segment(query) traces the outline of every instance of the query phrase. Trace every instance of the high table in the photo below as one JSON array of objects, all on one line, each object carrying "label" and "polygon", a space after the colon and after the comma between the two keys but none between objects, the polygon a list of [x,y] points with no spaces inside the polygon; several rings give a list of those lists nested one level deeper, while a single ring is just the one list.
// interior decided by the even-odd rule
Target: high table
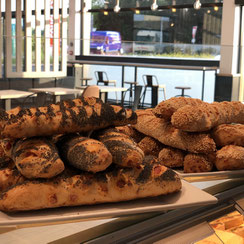
[{"label": "high table", "polygon": [[[105,103],[107,100],[107,94],[110,92],[124,92],[128,90],[129,89],[125,87],[121,87],[107,86],[97,86],[99,87],[100,97]],[[85,86],[79,86],[75,88],[82,90],[83,90],[87,87]]]},{"label": "high table", "polygon": [[[81,80],[82,81],[81,84],[84,85],[86,85],[87,86],[89,81],[93,80],[91,79],[93,78],[86,77],[82,77]],[[84,83],[85,83],[86,84],[84,84]]]},{"label": "high table", "polygon": [[0,90],[0,99],[4,101],[4,106],[5,110],[10,110],[11,108],[11,99],[25,98],[26,97],[33,95],[33,93],[32,92],[28,92],[19,90],[10,89],[8,90]]},{"label": "high table", "polygon": [[49,94],[53,96],[54,96],[54,101],[55,103],[60,101],[61,95],[63,95],[76,94],[74,95],[80,94],[78,95],[82,94],[83,91],[79,89],[75,89],[59,87],[49,87],[45,88],[30,88],[29,91],[36,93],[37,93],[37,102],[38,106],[44,105],[43,104],[46,98],[46,95]]}]

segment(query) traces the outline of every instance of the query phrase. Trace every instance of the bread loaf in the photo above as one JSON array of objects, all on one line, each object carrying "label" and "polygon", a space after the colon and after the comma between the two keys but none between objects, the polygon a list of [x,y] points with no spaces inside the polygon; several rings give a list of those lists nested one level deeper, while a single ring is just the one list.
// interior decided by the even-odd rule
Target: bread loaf
[{"label": "bread loaf", "polygon": [[231,145],[244,146],[244,125],[242,124],[223,124],[214,128],[212,132],[212,137],[214,140],[217,146],[222,147],[227,145]]},{"label": "bread loaf", "polygon": [[208,153],[212,152],[216,150],[216,146],[214,141],[209,134],[205,133],[192,133],[184,132],[180,130],[175,128],[168,122],[162,119],[156,117],[152,112],[152,110],[137,110],[137,123],[133,127],[137,130],[144,134],[152,137],[156,139],[162,143],[169,146],[191,152],[196,153]]},{"label": "bread loaf", "polygon": [[96,172],[105,170],[112,162],[112,156],[104,144],[97,140],[73,134],[74,135],[66,135],[60,138],[57,144],[60,154],[64,160],[76,168],[90,172]]},{"label": "bread loaf", "polygon": [[12,187],[17,184],[24,182],[26,179],[18,170],[16,167],[6,167],[2,169],[0,169],[0,192],[7,190],[10,187]]},{"label": "bread loaf", "polygon": [[63,134],[80,132],[84,132],[107,127],[111,125],[118,126],[136,122],[136,114],[130,109],[125,109],[119,106],[111,105],[102,102],[100,99],[92,97],[83,98],[67,101],[62,101],[56,104],[52,104],[46,107],[19,109],[13,113],[5,112],[0,114],[0,136],[3,138],[20,138],[38,136],[48,136],[56,134]]},{"label": "bread loaf", "polygon": [[107,147],[112,156],[113,163],[123,167],[141,167],[141,165],[143,161],[144,155],[143,151],[141,150],[133,140],[133,139],[126,135],[122,133],[117,131],[117,129],[107,129],[100,132],[98,137],[101,142]]},{"label": "bread loaf", "polygon": [[196,106],[197,106],[204,103],[202,100],[193,98],[179,97],[173,97],[171,98],[166,100],[159,103],[153,110],[153,112],[156,116],[157,117],[162,118],[166,120],[170,120],[173,113],[177,111],[178,109],[183,107],[187,105]]},{"label": "bread loaf", "polygon": [[216,160],[215,165],[218,170],[235,170],[244,169],[244,147],[237,146],[233,145],[228,145],[221,148],[221,149],[217,151],[216,156]]},{"label": "bread loaf", "polygon": [[164,148],[159,152],[158,157],[159,162],[166,166],[167,167],[171,168],[182,167],[183,165],[184,160],[185,152],[179,149],[170,147],[165,147],[167,148]]},{"label": "bread loaf", "polygon": [[85,173],[73,175],[64,175],[56,177],[55,180],[30,181],[15,186],[4,192],[0,196],[0,210],[5,211],[17,211],[59,207],[64,206],[90,205],[99,203],[125,201],[135,199],[163,195],[179,191],[181,188],[181,181],[178,175],[173,171],[157,163],[157,161],[151,157],[144,160],[144,167],[139,169],[135,168],[118,168],[110,172],[100,172],[95,174]]},{"label": "bread loaf", "polygon": [[152,155],[158,157],[158,155],[162,148],[165,147],[164,145],[152,137],[148,136],[146,136],[138,143],[138,147],[140,147],[142,151],[143,151],[145,155]]},{"label": "bread loaf", "polygon": [[37,137],[35,138],[29,138],[20,140],[14,145],[12,153],[12,157],[14,161],[16,166],[23,176],[30,179],[35,178],[50,178],[55,176],[61,173],[64,169],[64,165],[58,154],[58,152],[54,144],[49,140],[45,138]]},{"label": "bread loaf", "polygon": [[177,128],[185,131],[192,132],[196,132],[207,131],[221,124],[239,123],[242,124],[244,123],[244,104],[236,101],[230,102],[215,102],[211,104],[206,103],[196,106],[187,105],[179,109],[172,115],[171,120],[172,125]]},{"label": "bread loaf", "polygon": [[215,156],[210,157],[209,155],[203,154],[198,154],[188,153],[184,158],[183,167],[184,165],[184,172],[187,173],[195,173],[208,172],[212,171],[213,167],[213,159]]}]

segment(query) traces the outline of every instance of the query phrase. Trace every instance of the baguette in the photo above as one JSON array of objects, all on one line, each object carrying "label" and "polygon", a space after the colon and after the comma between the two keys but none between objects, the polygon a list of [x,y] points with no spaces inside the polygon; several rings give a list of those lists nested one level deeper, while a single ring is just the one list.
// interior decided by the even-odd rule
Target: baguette
[{"label": "baguette", "polygon": [[46,107],[42,107],[26,109],[19,109],[13,113],[7,112],[1,113],[0,118],[0,134],[1,138],[19,138],[39,136],[49,136],[57,134],[63,134],[80,132],[84,132],[107,127],[111,125],[118,126],[136,122],[136,114],[130,109],[125,109],[120,106],[110,105],[102,102],[100,99],[92,97],[83,98],[67,101],[62,101],[56,104],[52,104]]},{"label": "baguette", "polygon": [[217,151],[216,156],[216,160],[215,165],[218,170],[237,170],[244,169],[244,147],[232,145],[228,145],[221,148],[221,149]]},{"label": "baguette", "polygon": [[182,131],[173,127],[169,122],[162,119],[156,117],[152,112],[152,110],[137,110],[137,123],[134,125],[132,125],[135,129],[146,135],[150,136],[156,139],[165,145],[195,153],[208,153],[212,152],[216,150],[216,146],[214,140],[206,133],[190,133]]},{"label": "baguette", "polygon": [[152,155],[158,157],[158,155],[162,148],[165,147],[164,145],[155,139],[149,136],[145,136],[138,144],[138,147],[143,151],[145,155]]},{"label": "baguette", "polygon": [[216,143],[217,146],[222,147],[227,145],[231,145],[244,146],[244,125],[242,124],[223,124],[214,128],[211,134],[212,134],[212,137]]},{"label": "baguette", "polygon": [[188,153],[184,158],[183,167],[184,165],[184,173],[196,173],[207,172],[211,172],[213,168],[214,162],[215,161],[210,159],[212,159],[216,156],[215,155],[211,157],[209,155],[201,154],[196,154]]},{"label": "baguette", "polygon": [[177,111],[178,109],[183,107],[187,105],[196,106],[197,106],[204,103],[202,100],[193,98],[177,97],[173,97],[169,99],[161,102],[153,109],[153,113],[154,113],[156,117],[162,118],[166,120],[170,120],[173,113]]},{"label": "baguette", "polygon": [[54,144],[49,140],[45,138],[28,138],[26,139],[22,139],[17,141],[13,148],[12,157],[18,170],[22,173],[21,174],[27,178],[50,178],[55,176],[61,173],[64,169],[64,164],[60,158],[57,150]]},{"label": "baguette", "polygon": [[78,169],[83,170],[94,173],[96,172],[105,170],[112,162],[112,156],[104,144],[97,140],[77,135],[66,135],[61,137],[57,143],[61,157],[67,162],[71,165]]},{"label": "baguette", "polygon": [[178,175],[173,171],[157,163],[156,159],[151,157],[144,160],[144,167],[139,169],[135,168],[118,168],[108,172],[101,172],[94,174],[88,173],[84,173],[77,175],[64,175],[56,177],[55,180],[36,181],[29,181],[15,186],[2,193],[0,196],[0,210],[9,212],[14,211],[33,210],[37,209],[52,208],[64,206],[91,205],[101,203],[124,201],[141,198],[158,196],[180,191],[181,187],[181,181]]},{"label": "baguette", "polygon": [[207,131],[221,124],[239,123],[242,124],[244,123],[244,104],[236,101],[230,102],[215,102],[211,104],[204,103],[204,104],[197,106],[192,106],[188,105],[183,107],[179,109],[172,115],[171,120],[172,125],[177,128],[185,131],[192,132],[196,132]]},{"label": "baguette", "polygon": [[183,165],[184,158],[185,154],[185,152],[179,149],[170,147],[165,147],[167,148],[164,148],[159,152],[158,157],[159,162],[165,166],[171,168],[182,167]]},{"label": "baguette", "polygon": [[113,164],[114,163],[123,167],[141,167],[143,161],[144,155],[143,151],[139,148],[132,138],[122,133],[117,131],[117,129],[108,129],[101,131],[98,136],[98,138],[107,148],[112,155]]},{"label": "baguette", "polygon": [[17,184],[24,182],[26,179],[18,170],[16,167],[12,167],[11,166],[1,169],[0,170],[0,192],[7,190],[10,187],[12,187]]}]

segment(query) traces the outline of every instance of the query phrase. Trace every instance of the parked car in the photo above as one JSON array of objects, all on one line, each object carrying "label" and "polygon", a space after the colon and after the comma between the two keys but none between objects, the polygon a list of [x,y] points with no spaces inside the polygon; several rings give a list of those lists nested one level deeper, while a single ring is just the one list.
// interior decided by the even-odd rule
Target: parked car
[{"label": "parked car", "polygon": [[90,51],[90,53],[95,54],[102,54],[111,53],[122,54],[123,52],[123,50],[121,46],[121,36],[119,32],[111,31],[93,31],[95,32],[91,32]]}]

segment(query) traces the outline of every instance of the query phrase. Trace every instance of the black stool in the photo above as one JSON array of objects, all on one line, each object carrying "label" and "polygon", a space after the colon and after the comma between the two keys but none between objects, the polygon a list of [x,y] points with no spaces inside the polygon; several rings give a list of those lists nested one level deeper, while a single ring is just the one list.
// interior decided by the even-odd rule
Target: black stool
[{"label": "black stool", "polygon": [[184,92],[186,90],[191,89],[191,87],[182,86],[178,86],[174,88],[177,89],[181,89],[182,93],[181,91],[181,95],[177,95],[174,97],[191,97],[189,95],[185,95]]}]

